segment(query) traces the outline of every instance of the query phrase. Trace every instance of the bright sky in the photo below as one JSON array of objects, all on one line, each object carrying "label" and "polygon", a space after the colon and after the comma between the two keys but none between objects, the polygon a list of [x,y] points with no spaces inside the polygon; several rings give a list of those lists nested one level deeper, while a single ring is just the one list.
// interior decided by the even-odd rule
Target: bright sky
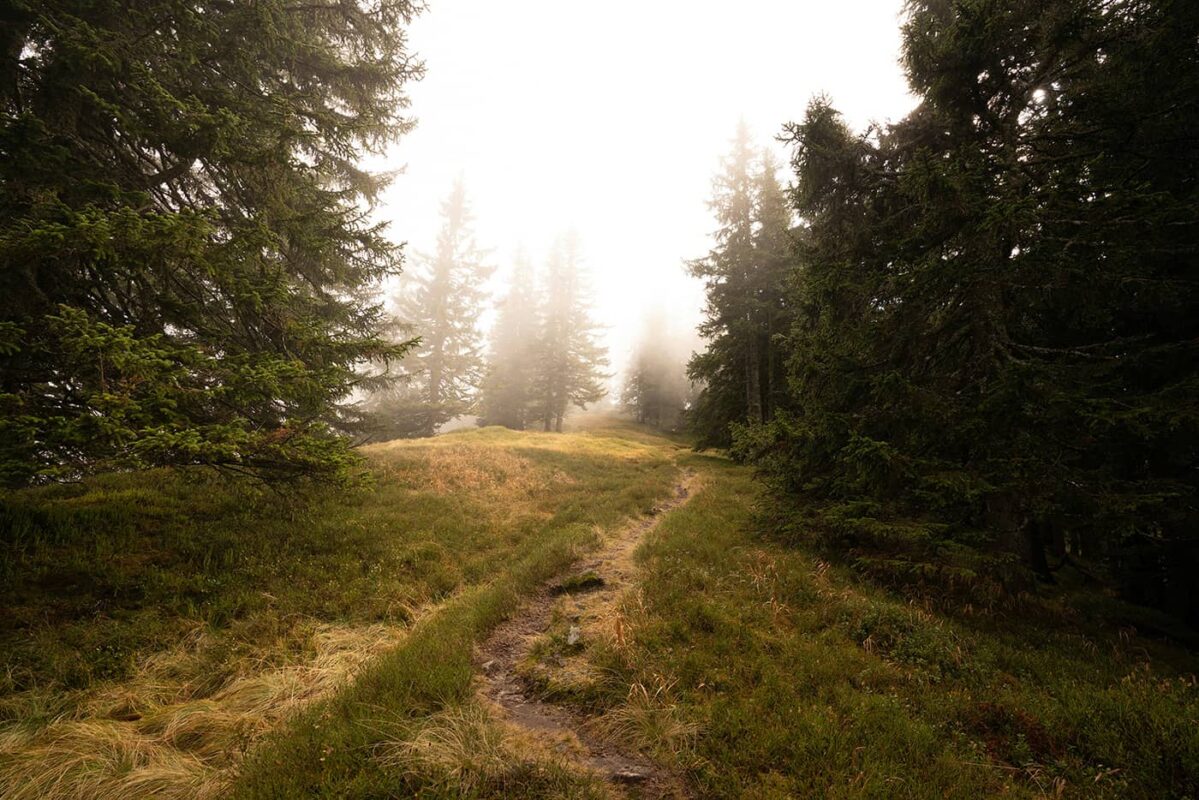
[{"label": "bright sky", "polygon": [[429,0],[430,8],[410,28],[411,47],[427,63],[427,78],[409,88],[418,127],[393,148],[386,166],[407,168],[383,197],[381,216],[391,222],[391,235],[417,250],[430,251],[439,225],[438,208],[457,174],[464,175],[481,245],[492,250],[500,293],[515,249],[522,244],[540,262],[556,235],[573,227],[581,236],[596,293],[596,317],[605,324],[614,368],[623,366],[648,308],[665,305],[679,326],[692,327],[699,320],[703,291],[685,274],[682,261],[705,254],[715,225],[707,207],[712,178],[741,117],[764,146],[770,144],[785,122],[800,118],[811,95],[826,91],[853,126],[902,117],[913,105],[898,64],[900,0],[613,0],[585,3],[572,0]]}]

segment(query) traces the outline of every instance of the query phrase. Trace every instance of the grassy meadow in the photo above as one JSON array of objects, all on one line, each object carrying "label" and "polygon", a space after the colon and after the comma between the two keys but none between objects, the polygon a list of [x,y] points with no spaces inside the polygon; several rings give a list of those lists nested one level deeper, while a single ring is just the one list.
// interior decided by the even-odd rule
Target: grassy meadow
[{"label": "grassy meadow", "polygon": [[[1026,598],[1020,615],[915,603],[763,530],[760,489],[750,470],[632,426],[603,422],[563,435],[484,429],[367,447],[368,476],[353,490],[310,487],[299,497],[199,473],[144,473],[19,492],[4,497],[0,713],[0,798],[235,797],[610,798],[615,790],[528,735],[499,722],[480,694],[473,649],[532,592],[554,579],[561,590],[560,612],[520,669],[548,697],[588,716],[596,731],[632,745],[680,775],[695,798],[1182,798],[1199,796],[1199,656],[1127,623],[1136,611],[1073,587]],[[571,597],[595,588],[596,578],[568,568],[668,494],[684,469],[696,473],[692,501],[667,514],[634,555],[635,585],[569,641]]]},{"label": "grassy meadow", "polygon": [[[1000,613],[947,614],[865,584],[853,574],[757,530],[759,490],[748,471],[719,458],[692,455],[684,460],[700,472],[703,488],[691,502],[666,518],[641,550],[639,590],[625,597],[611,635],[588,644],[589,669],[558,670],[544,687],[558,698],[598,715],[598,722],[683,772],[697,798],[977,798],[981,797],[1186,798],[1199,795],[1199,656],[1102,618],[1135,612],[1105,598],[1046,595],[1023,600],[1033,608],[1009,620]],[[554,654],[553,630],[540,652]],[[1071,611],[1081,599],[1095,614]],[[547,673],[535,663],[526,665],[533,677]]]},{"label": "grassy meadow", "polygon": [[488,429],[366,447],[368,476],[358,489],[308,488],[294,495],[201,473],[161,472],[104,476],[81,484],[38,488],[4,496],[0,645],[0,797],[226,797],[237,774],[245,774],[236,791],[245,796],[363,795],[398,782],[418,793],[461,782],[442,761],[401,758],[403,741],[431,734],[413,721],[468,729],[484,739],[495,734],[469,705],[471,644],[530,591],[598,542],[604,531],[651,506],[674,482],[673,445],[640,433],[597,430],[559,436]]}]

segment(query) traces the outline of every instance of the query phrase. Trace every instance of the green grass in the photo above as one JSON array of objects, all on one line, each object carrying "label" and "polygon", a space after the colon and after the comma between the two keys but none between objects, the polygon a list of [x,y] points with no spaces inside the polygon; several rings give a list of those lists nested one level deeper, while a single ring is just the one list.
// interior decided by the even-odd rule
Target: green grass
[{"label": "green grass", "polygon": [[558,583],[551,587],[550,591],[554,594],[570,594],[583,592],[603,586],[605,581],[591,569],[581,573],[568,576]]},{"label": "green grass", "polygon": [[641,590],[624,603],[624,641],[592,644],[588,654],[603,681],[558,689],[559,697],[601,711],[630,739],[685,772],[697,797],[976,798],[986,796],[1038,797],[1183,798],[1199,794],[1199,660],[1194,654],[1070,610],[1088,604],[1120,617],[1112,601],[1071,595],[1030,599],[1026,617],[947,615],[905,601],[756,530],[757,488],[748,471],[718,458],[694,456],[705,485],[692,502],[668,516],[641,551]]},{"label": "green grass", "polygon": [[990,612],[910,601],[761,530],[759,488],[748,470],[719,457],[695,455],[643,429],[596,420],[566,436],[487,429],[368,448],[370,484],[349,492],[311,486],[302,495],[280,494],[195,473],[108,475],[77,485],[10,493],[1,499],[0,663],[0,797],[237,797],[602,798],[610,792],[552,752],[499,725],[479,700],[472,649],[531,592],[556,577],[563,592],[584,590],[595,581],[567,569],[610,530],[659,503],[684,464],[699,473],[700,487],[689,503],[664,516],[639,553],[640,582],[615,609],[616,619],[567,648],[568,617],[559,615],[524,667],[550,695],[598,715],[597,726],[683,774],[698,798],[972,798],[979,797],[1180,798],[1199,795],[1199,660],[1191,650],[1137,632],[1171,628],[1141,611],[1072,586],[1025,599],[1019,611]]},{"label": "green grass", "polygon": [[[673,444],[616,426],[562,436],[487,429],[368,448],[369,485],[350,492],[311,487],[302,494],[281,494],[195,473],[110,474],[77,486],[50,487],[5,495],[1,602],[10,610],[0,625],[0,651],[6,682],[0,689],[0,770],[22,780],[69,762],[93,796],[122,796],[122,769],[180,788],[172,773],[224,788],[250,753],[238,791],[243,796],[370,794],[402,783],[415,793],[446,790],[446,775],[399,769],[381,753],[423,730],[430,717],[465,708],[471,697],[471,645],[514,608],[522,597],[598,543],[601,532],[653,506],[674,480]],[[588,783],[550,762],[516,758],[514,769],[548,782],[547,796],[588,793]],[[96,736],[117,742],[104,763],[87,762]],[[512,776],[489,774],[473,791],[501,791]],[[179,720],[203,720],[203,733],[183,735]]]}]

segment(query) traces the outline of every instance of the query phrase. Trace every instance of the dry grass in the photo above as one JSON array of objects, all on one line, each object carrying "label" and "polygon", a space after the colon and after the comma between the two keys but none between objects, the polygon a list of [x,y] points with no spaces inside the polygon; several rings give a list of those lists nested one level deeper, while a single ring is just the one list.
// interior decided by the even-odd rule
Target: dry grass
[{"label": "dry grass", "polygon": [[494,781],[510,770],[513,762],[513,748],[508,735],[481,706],[473,704],[449,709],[430,717],[414,736],[380,745],[377,758],[386,767],[418,775],[446,786],[456,786],[465,796],[476,791],[481,783]]},{"label": "dry grass", "polygon": [[[132,680],[74,697],[73,707],[40,724],[16,722],[0,727],[0,799],[29,800],[36,798],[123,798],[142,796],[201,799],[222,795],[243,755],[265,734],[307,704],[334,693],[369,659],[400,642],[404,629],[382,625],[346,627],[302,623],[294,634],[305,644],[300,655],[286,657],[260,649],[223,664],[220,678],[205,673],[211,663],[206,653],[216,645],[208,634],[198,632],[180,647],[146,658]],[[45,700],[32,691],[9,698],[9,705],[37,706]],[[20,719],[31,715],[9,714]]]},{"label": "dry grass", "polygon": [[406,775],[451,796],[462,797],[493,796],[509,797],[514,790],[541,796],[543,792],[554,797],[594,797],[608,794],[594,776],[577,771],[560,753],[552,751],[496,719],[483,704],[469,703],[447,709],[423,720],[418,730],[398,730],[395,739],[377,745],[375,757],[386,769]]},{"label": "dry grass", "polygon": [[406,479],[410,489],[438,496],[469,496],[486,515],[490,524],[498,527],[507,526],[521,519],[547,519],[553,514],[552,494],[555,488],[577,485],[578,480],[561,470],[538,464],[533,460],[513,452],[511,442],[463,441],[464,435],[421,440],[390,442],[370,448],[383,477]]},{"label": "dry grass", "polygon": [[[21,581],[5,595],[24,609],[19,624],[0,627],[13,647],[0,666],[0,798],[131,797],[298,796],[319,783],[330,798],[347,795],[346,781],[393,793],[402,778],[379,767],[371,729],[377,708],[442,708],[470,691],[469,645],[526,593],[600,541],[602,534],[657,501],[675,469],[663,441],[598,435],[521,433],[491,428],[366,448],[375,481],[361,492],[279,497],[169,474],[104,476],[73,493],[30,495],[23,501],[51,521],[20,541]],[[507,771],[495,771],[485,760],[465,766],[483,788],[478,797],[596,797],[595,781],[509,739],[502,745],[517,754]],[[338,702],[353,697],[335,723],[294,727],[283,722],[316,701]],[[469,735],[470,725],[437,719],[438,725],[410,727],[433,752],[452,752],[452,729]],[[408,753],[432,777],[405,782],[416,791],[455,767]],[[361,742],[326,760],[326,740]],[[386,680],[354,681],[367,660]],[[99,503],[105,513],[80,516],[73,509],[81,502]],[[469,736],[475,756],[489,751]],[[445,617],[418,636],[421,624]]]},{"label": "dry grass", "polygon": [[652,754],[659,759],[677,761],[681,753],[693,744],[700,731],[699,725],[685,719],[670,694],[675,681],[656,675],[652,689],[639,682],[634,682],[629,688],[626,701],[595,720],[594,725],[605,736],[615,741],[633,744],[637,750]]}]

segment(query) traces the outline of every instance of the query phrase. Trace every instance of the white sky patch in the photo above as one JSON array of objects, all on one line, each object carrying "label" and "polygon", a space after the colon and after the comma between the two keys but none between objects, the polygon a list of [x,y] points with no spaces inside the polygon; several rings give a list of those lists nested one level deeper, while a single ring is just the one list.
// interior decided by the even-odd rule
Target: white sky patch
[{"label": "white sky patch", "polygon": [[706,254],[715,224],[707,207],[712,181],[740,117],[745,119],[761,143],[786,151],[772,141],[786,121],[800,120],[810,96],[826,91],[853,126],[902,117],[914,106],[899,65],[901,0],[744,0],[738,3],[675,0],[610,0],[602,3],[567,0],[430,0],[430,8],[410,28],[411,47],[427,63],[427,78],[409,88],[419,127],[391,149],[381,168],[407,167],[382,198],[379,215],[391,223],[391,236],[417,250],[431,252],[439,224],[438,209],[458,173],[464,175],[479,245],[492,250],[498,294],[520,244],[540,266],[554,238],[572,227],[579,232],[596,291],[595,317],[603,324],[617,381],[649,307],[666,307],[680,327],[693,327],[701,317],[702,288],[686,275],[682,261]]}]

